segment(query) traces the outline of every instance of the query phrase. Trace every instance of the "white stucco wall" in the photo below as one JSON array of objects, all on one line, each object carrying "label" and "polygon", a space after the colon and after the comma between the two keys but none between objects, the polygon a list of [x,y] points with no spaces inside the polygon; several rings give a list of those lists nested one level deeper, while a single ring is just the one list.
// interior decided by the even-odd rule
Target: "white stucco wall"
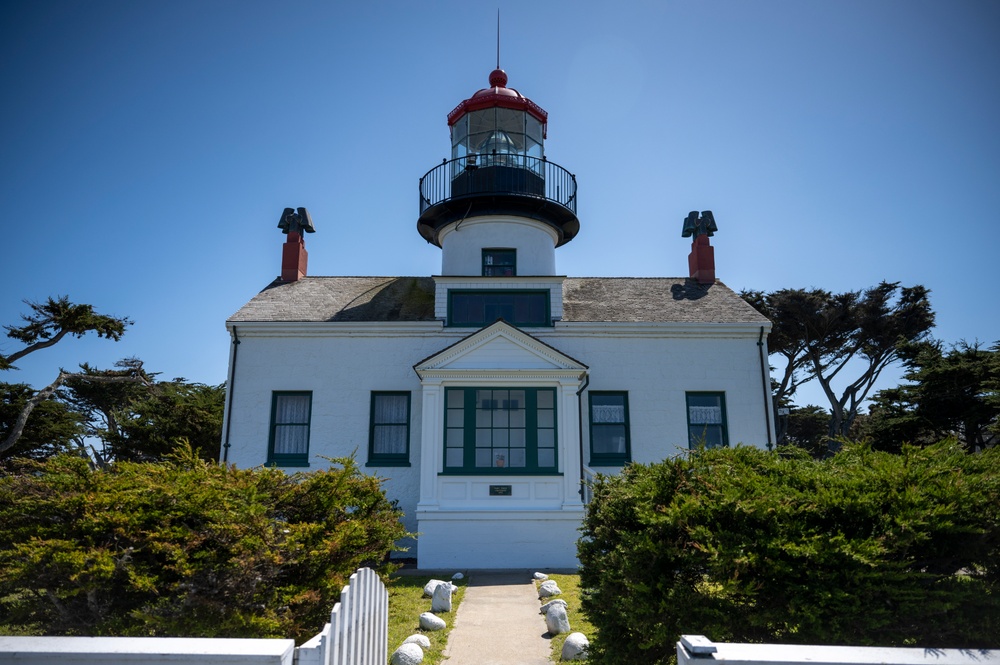
[{"label": "white stucco wall", "polygon": [[[420,521],[423,541],[420,552],[420,567],[430,569],[495,569],[499,568],[556,569],[576,568],[579,564],[576,555],[575,541],[579,538],[578,530],[583,517],[583,508],[573,511],[535,511],[531,513],[506,513],[497,511],[422,513]],[[469,551],[477,552],[475,559],[470,562]]]},{"label": "white stucco wall", "polygon": [[442,249],[442,276],[482,276],[482,248],[508,248],[517,250],[516,271],[518,275],[537,276],[555,276],[555,248],[558,238],[556,231],[544,223],[524,218],[503,216],[484,216],[465,220],[451,225],[442,230],[439,237]]},{"label": "white stucco wall", "polygon": [[[764,413],[766,407],[757,338],[748,330],[741,335],[720,333],[710,337],[696,328],[686,335],[676,330],[655,335],[655,326],[634,327],[631,335],[626,333],[627,325],[620,326],[618,333],[610,323],[603,334],[595,324],[559,324],[550,332],[539,332],[535,336],[590,366],[588,391],[628,391],[632,461],[651,462],[661,460],[688,448],[688,436],[685,393],[700,391],[723,392],[725,398],[729,445],[749,445],[764,448],[770,439]],[[589,439],[586,393],[584,399],[584,438]],[[588,441],[583,459],[589,460]]]},{"label": "white stucco wall", "polygon": [[[411,533],[417,530],[415,512],[419,488],[420,430],[421,426],[420,383],[411,366],[417,361],[460,339],[462,334],[442,334],[440,323],[397,326],[399,336],[373,335],[357,332],[331,336],[331,328],[326,324],[264,331],[257,325],[253,331],[244,326],[236,325],[240,341],[233,387],[233,413],[230,431],[228,461],[244,468],[266,464],[272,391],[312,391],[312,412],[309,445],[310,469],[328,466],[325,457],[355,456],[364,471],[385,478],[386,495],[398,500],[406,516],[404,524]],[[410,467],[367,467],[371,391],[411,391]],[[286,469],[291,472],[309,469],[297,467]]]},{"label": "white stucco wall", "polygon": [[[325,466],[324,458],[355,454],[364,471],[386,478],[385,489],[404,511],[407,530],[417,531],[423,445],[442,446],[442,440],[420,441],[425,417],[444,418],[442,408],[426,409],[422,401],[423,387],[412,366],[471,334],[472,329],[443,329],[440,322],[379,324],[236,324],[240,342],[234,380],[228,461],[244,468],[266,463],[272,391],[313,391],[309,468]],[[554,328],[528,330],[531,335],[588,366],[589,390],[628,391],[632,461],[655,462],[687,448],[686,391],[715,391],[725,393],[729,443],[763,447],[768,440],[759,350],[752,326],[736,329],[675,325],[557,323]],[[470,545],[488,548],[496,557],[478,567],[510,567],[522,553],[530,565],[566,567],[566,552],[573,556],[580,511],[569,503],[578,502],[575,490],[579,469],[564,467],[561,491],[545,494],[534,488],[543,477],[525,485],[527,494],[501,498],[482,496],[483,488],[468,482],[469,511],[497,511],[497,524],[491,530],[477,513],[448,514],[460,508],[438,483],[438,469],[424,469],[424,484],[433,483],[440,496],[419,509],[425,514],[420,527],[428,546],[425,559],[442,566],[461,565],[452,553]],[[411,391],[410,467],[367,467],[371,391]],[[565,420],[559,440],[574,451],[561,450],[558,458],[578,467],[578,426]],[[589,463],[587,393],[582,396],[584,463]],[[559,417],[576,419],[575,406],[563,401]],[[543,564],[537,549],[558,551]],[[447,492],[457,492],[458,479],[452,475]],[[566,398],[575,401],[575,387]],[[496,479],[510,485],[509,476]]]}]

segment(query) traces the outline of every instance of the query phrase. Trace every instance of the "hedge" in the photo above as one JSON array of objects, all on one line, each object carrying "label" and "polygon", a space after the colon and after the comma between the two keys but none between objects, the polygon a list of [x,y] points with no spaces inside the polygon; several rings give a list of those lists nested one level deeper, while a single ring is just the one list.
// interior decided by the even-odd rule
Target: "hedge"
[{"label": "hedge", "polygon": [[665,663],[673,660],[675,643],[681,634],[702,634],[716,641],[977,648],[998,646],[1000,621],[1000,448],[970,456],[952,441],[925,448],[904,448],[901,454],[875,452],[863,445],[849,445],[830,459],[818,461],[793,453],[789,456],[750,448],[703,450],[657,464],[628,466],[619,476],[597,479],[578,545],[585,610],[596,628],[591,654],[592,663]]},{"label": "hedge", "polygon": [[85,460],[65,455],[0,479],[0,615],[4,624],[29,626],[41,635],[287,637],[305,640],[320,631],[350,574],[361,565],[381,566],[397,540],[406,535],[396,506],[386,499],[378,479],[362,474],[352,459],[333,460],[333,468],[290,476],[277,469],[238,469],[200,460],[190,448],[185,448],[165,463],[119,463],[106,471],[92,470]]}]

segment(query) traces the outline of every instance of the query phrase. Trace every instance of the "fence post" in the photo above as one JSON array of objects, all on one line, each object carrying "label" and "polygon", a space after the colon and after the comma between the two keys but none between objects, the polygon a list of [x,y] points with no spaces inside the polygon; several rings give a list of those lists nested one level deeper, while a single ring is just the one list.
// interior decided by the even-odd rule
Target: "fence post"
[{"label": "fence post", "polygon": [[318,636],[296,651],[296,658],[304,663],[313,657],[307,655],[307,649],[322,648],[317,661],[322,665],[384,665],[387,659],[388,603],[388,591],[376,573],[368,568],[362,568],[351,575],[348,584],[342,589],[339,601],[331,611],[330,623],[324,628],[325,640]]}]

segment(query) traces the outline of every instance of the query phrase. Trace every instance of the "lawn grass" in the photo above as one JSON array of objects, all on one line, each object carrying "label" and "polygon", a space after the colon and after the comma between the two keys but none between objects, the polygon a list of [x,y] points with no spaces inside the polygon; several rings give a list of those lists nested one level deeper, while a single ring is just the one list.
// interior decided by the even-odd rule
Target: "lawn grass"
[{"label": "lawn grass", "polygon": [[389,600],[388,654],[391,655],[403,642],[409,636],[417,633],[426,635],[431,643],[430,649],[425,649],[423,664],[434,665],[441,662],[449,633],[452,628],[458,607],[464,595],[467,579],[450,581],[458,587],[452,594],[452,612],[436,614],[448,624],[445,629],[438,631],[423,631],[419,625],[419,617],[421,613],[430,611],[432,599],[423,597],[423,588],[432,577],[427,575],[399,574],[393,576],[388,586]]},{"label": "lawn grass", "polygon": [[[539,601],[539,606],[557,598],[567,601],[567,611],[571,632],[580,632],[587,636],[588,640],[592,639],[595,632],[593,625],[589,622],[581,607],[581,599],[580,578],[579,574],[550,574],[549,579],[554,580],[562,592],[561,595]],[[551,658],[553,662],[560,662],[562,647],[568,635],[568,633],[554,636],[550,639],[551,651]]]}]

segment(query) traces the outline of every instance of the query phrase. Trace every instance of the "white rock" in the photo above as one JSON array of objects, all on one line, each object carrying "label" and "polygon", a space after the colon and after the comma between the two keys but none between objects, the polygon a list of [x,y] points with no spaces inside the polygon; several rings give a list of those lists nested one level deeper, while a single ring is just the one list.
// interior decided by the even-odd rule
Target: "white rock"
[{"label": "white rock", "polygon": [[535,572],[533,575],[533,579],[538,580],[547,580],[548,578],[549,577],[545,574],[540,572]]},{"label": "white rock", "polygon": [[415,665],[423,661],[423,651],[419,645],[414,643],[403,643],[392,655],[390,659],[390,665]]},{"label": "white rock", "polygon": [[432,579],[423,587],[423,596],[427,598],[433,597],[434,591],[438,586],[446,583],[441,580]]},{"label": "white rock", "polygon": [[540,614],[545,615],[551,607],[557,604],[561,604],[563,607],[567,607],[567,601],[560,599],[556,599],[544,604],[540,608]]},{"label": "white rock", "polygon": [[452,591],[454,587],[451,583],[441,583],[434,589],[432,601],[431,611],[435,613],[444,612],[451,612],[452,608]]},{"label": "white rock", "polygon": [[423,630],[434,631],[441,630],[446,627],[446,622],[442,619],[430,612],[425,612],[420,615],[419,620],[420,626]]},{"label": "white rock", "polygon": [[586,660],[589,647],[589,641],[583,633],[576,632],[570,634],[566,639],[563,645],[561,655],[561,659],[565,661],[580,660]]},{"label": "white rock", "polygon": [[464,579],[464,575],[460,572],[456,572],[452,577],[453,580],[460,580]]},{"label": "white rock", "polygon": [[422,634],[413,634],[404,640],[403,644],[408,644],[412,643],[417,645],[424,649],[430,649],[431,643],[428,637]]},{"label": "white rock", "polygon": [[551,580],[546,580],[539,586],[538,595],[539,599],[551,597],[562,593],[555,581]]},{"label": "white rock", "polygon": [[570,627],[569,620],[565,606],[556,604],[549,608],[545,616],[546,620],[546,624],[548,631],[551,635],[556,635],[570,632]]}]

